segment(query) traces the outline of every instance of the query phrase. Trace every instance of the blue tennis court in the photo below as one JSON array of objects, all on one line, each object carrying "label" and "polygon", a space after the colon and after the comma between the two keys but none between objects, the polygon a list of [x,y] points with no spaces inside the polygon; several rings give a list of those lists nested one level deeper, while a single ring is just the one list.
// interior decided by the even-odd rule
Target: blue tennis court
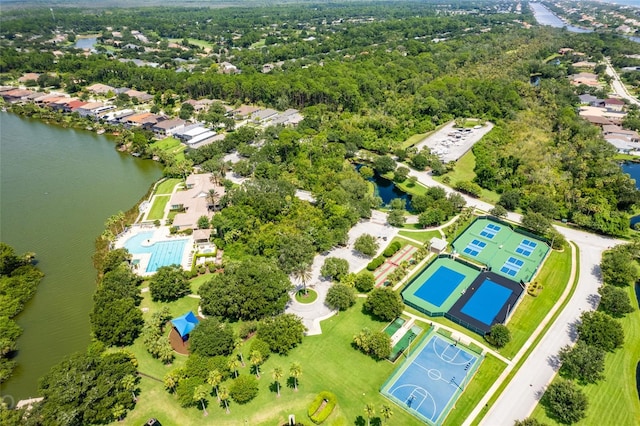
[{"label": "blue tennis court", "polygon": [[499,232],[501,228],[500,226],[493,223],[488,223],[485,227],[480,233],[481,236],[489,239],[493,239],[498,232]]},{"label": "blue tennis court", "polygon": [[515,252],[524,256],[529,257],[537,245],[538,244],[534,242],[526,239],[523,239],[522,241],[516,249]]},{"label": "blue tennis court", "polygon": [[440,425],[445,419],[451,408],[466,386],[469,380],[479,365],[478,356],[452,341],[434,333],[428,340],[415,350],[408,361],[399,368],[383,387],[382,393],[406,410],[417,417],[431,425]]},{"label": "blue tennis court", "polygon": [[463,280],[465,275],[450,269],[444,266],[440,266],[433,274],[414,294],[418,297],[438,307],[440,307],[443,303]]},{"label": "blue tennis court", "polygon": [[488,279],[486,279],[475,292],[472,296],[461,309],[460,312],[473,318],[487,325],[491,325],[497,315],[504,306],[506,302],[512,294],[512,290],[502,286]]},{"label": "blue tennis court", "polygon": [[510,276],[515,276],[517,274],[524,264],[523,260],[513,257],[509,257],[503,266],[501,267],[500,271]]}]

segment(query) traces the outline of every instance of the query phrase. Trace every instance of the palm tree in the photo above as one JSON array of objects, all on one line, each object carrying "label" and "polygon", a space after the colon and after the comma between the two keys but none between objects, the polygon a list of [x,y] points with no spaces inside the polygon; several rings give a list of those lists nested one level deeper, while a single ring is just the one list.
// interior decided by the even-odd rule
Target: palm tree
[{"label": "palm tree", "polygon": [[208,415],[205,404],[205,401],[209,392],[208,386],[203,384],[196,387],[194,391],[193,399],[197,402],[201,402],[203,411],[203,415],[206,416]]},{"label": "palm tree", "polygon": [[121,232],[123,232],[125,228],[125,222],[124,224],[125,219],[125,215],[124,212],[120,211],[114,215],[117,224],[119,223],[121,227],[120,233]]},{"label": "palm tree", "polygon": [[280,386],[279,381],[283,376],[283,372],[281,368],[277,367],[275,368],[274,368],[272,372],[272,376],[275,381],[277,389],[277,396],[280,397]]},{"label": "palm tree", "polygon": [[255,350],[251,352],[250,357],[250,362],[253,366],[256,372],[256,376],[259,380],[260,377],[259,365],[263,362],[263,356],[259,351]]},{"label": "palm tree", "polygon": [[387,422],[390,417],[392,417],[393,413],[391,406],[390,406],[387,404],[383,404],[381,411],[382,416],[385,418],[385,423]]},{"label": "palm tree", "polygon": [[301,375],[302,373],[301,364],[295,362],[291,364],[289,373],[294,379],[294,388],[296,392],[298,389],[297,384],[298,386],[298,379]]},{"label": "palm tree", "polygon": [[170,365],[174,358],[174,352],[172,347],[169,341],[163,336],[159,341],[158,354],[159,359],[166,365]]},{"label": "palm tree", "polygon": [[220,402],[220,398],[218,392],[218,386],[222,381],[223,377],[219,370],[215,369],[211,371],[210,371],[207,378],[207,383],[213,387],[216,391],[216,395],[218,402]]},{"label": "palm tree", "polygon": [[229,395],[229,390],[225,387],[221,387],[220,390],[219,396],[225,406],[226,412],[228,415],[230,412],[228,403]]},{"label": "palm tree", "polygon": [[240,366],[240,361],[236,358],[231,358],[228,364],[228,368],[232,371],[234,372],[234,378],[237,378],[238,376],[238,370]]},{"label": "palm tree", "polygon": [[137,399],[135,392],[136,384],[136,379],[132,374],[128,374],[123,377],[121,382],[122,384],[123,389],[127,391],[132,393],[133,399],[134,403],[135,401],[136,403]]},{"label": "palm tree", "polygon": [[219,193],[214,189],[210,189],[207,195],[207,199],[208,203],[212,206],[213,210],[215,210],[216,203],[219,199]]},{"label": "palm tree", "polygon": [[235,348],[238,350],[239,354],[238,353],[241,363],[242,367],[245,367],[245,363],[242,350],[243,345],[243,341],[239,339],[235,341]]},{"label": "palm tree", "polygon": [[175,386],[176,387],[180,379],[181,374],[180,373],[178,369],[173,369],[175,370],[170,371],[164,376],[164,380],[163,380],[165,388],[171,392],[172,394],[175,390]]},{"label": "palm tree", "polygon": [[121,421],[125,415],[127,411],[122,404],[116,404],[112,409],[112,415],[119,421]]},{"label": "palm tree", "polygon": [[370,420],[375,414],[375,406],[371,403],[367,403],[364,410],[367,417],[367,426],[370,426]]},{"label": "palm tree", "polygon": [[292,273],[295,279],[302,282],[305,296],[307,293],[306,283],[312,278],[312,274],[311,265],[305,263],[299,265],[294,269]]}]

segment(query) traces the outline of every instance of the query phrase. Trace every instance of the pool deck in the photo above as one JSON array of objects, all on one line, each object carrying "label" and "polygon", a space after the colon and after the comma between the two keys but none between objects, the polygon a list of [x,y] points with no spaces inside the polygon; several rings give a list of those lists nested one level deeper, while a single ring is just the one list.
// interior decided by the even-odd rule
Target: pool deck
[{"label": "pool deck", "polygon": [[[141,246],[149,247],[156,243],[161,242],[180,240],[188,240],[184,247],[180,265],[185,270],[190,270],[194,253],[194,240],[192,236],[184,235],[171,235],[168,227],[164,226],[160,227],[145,225],[134,225],[118,236],[114,244],[114,248],[123,248],[126,242],[131,238],[139,234],[149,232],[153,232],[152,237],[141,243]],[[132,270],[138,275],[143,277],[152,276],[155,272],[147,272],[147,268],[151,257],[151,253],[138,253],[132,255],[132,261],[138,260],[139,264]]]}]

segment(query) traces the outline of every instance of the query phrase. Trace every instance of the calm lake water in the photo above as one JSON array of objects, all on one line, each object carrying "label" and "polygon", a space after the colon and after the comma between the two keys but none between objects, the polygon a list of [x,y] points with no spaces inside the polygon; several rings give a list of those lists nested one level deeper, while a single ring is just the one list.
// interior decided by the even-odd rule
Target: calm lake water
[{"label": "calm lake water", "polygon": [[152,183],[161,177],[161,165],[149,160],[142,160],[117,152],[114,144],[109,138],[85,131],[66,129],[24,118],[5,112],[0,112],[0,171],[0,240],[13,246],[19,254],[30,250],[36,253],[38,265],[45,274],[35,296],[16,319],[24,331],[17,344],[19,351],[16,359],[18,365],[11,379],[2,386],[1,394],[11,396],[15,401],[36,395],[38,379],[65,356],[85,348],[89,342],[89,312],[91,308],[96,275],[91,258],[94,251],[94,239],[103,232],[105,219],[120,210],[127,210],[144,195]]},{"label": "calm lake water", "polygon": [[546,25],[558,28],[566,27],[568,31],[579,33],[584,33],[593,32],[590,30],[569,25],[568,25],[559,18],[549,9],[540,3],[530,3],[530,6],[538,23],[542,25]]},{"label": "calm lake water", "polygon": [[[621,165],[623,172],[629,174],[635,181],[636,188],[640,189],[640,163],[634,163],[628,162]],[[630,224],[632,228],[636,223],[640,222],[640,216],[635,216],[631,218]]]},{"label": "calm lake water", "polygon": [[79,49],[89,49],[93,50],[95,45],[97,41],[97,37],[88,37],[84,38],[79,38],[76,40],[75,47]]}]

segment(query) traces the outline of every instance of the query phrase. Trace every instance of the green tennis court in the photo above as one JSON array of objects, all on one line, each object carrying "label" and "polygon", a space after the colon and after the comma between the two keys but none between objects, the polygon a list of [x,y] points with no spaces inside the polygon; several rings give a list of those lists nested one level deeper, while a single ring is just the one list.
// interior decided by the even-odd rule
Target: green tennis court
[{"label": "green tennis court", "polygon": [[452,244],[454,250],[461,255],[485,265],[492,271],[517,282],[530,282],[545,258],[549,250],[549,245],[545,242],[532,236],[515,231],[511,226],[485,218],[477,218]]}]

